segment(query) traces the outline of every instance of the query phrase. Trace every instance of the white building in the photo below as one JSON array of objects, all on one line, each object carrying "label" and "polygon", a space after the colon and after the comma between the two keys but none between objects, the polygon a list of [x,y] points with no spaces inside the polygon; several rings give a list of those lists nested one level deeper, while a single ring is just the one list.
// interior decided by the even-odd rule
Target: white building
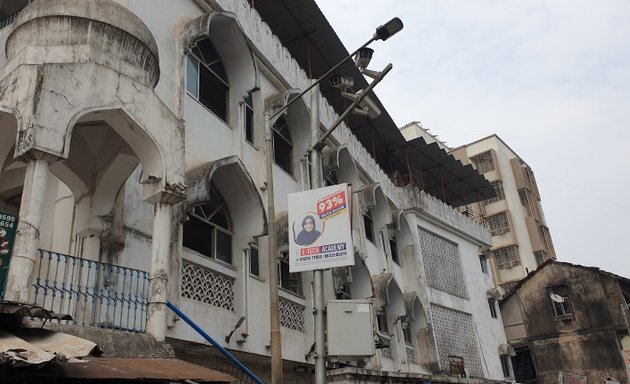
[{"label": "white building", "polygon": [[[36,304],[73,316],[76,325],[144,332],[172,344],[179,357],[202,363],[212,351],[201,337],[164,307],[168,298],[203,329],[245,361],[263,380],[269,378],[269,306],[264,113],[284,104],[298,90],[309,86],[308,70],[315,79],[348,53],[312,0],[286,3],[237,0],[83,0],[19,1],[24,10],[0,23],[0,44],[7,55],[0,55],[0,132],[5,139],[0,144],[0,211],[20,215],[4,299]],[[456,374],[461,367],[470,376],[501,380],[511,375],[507,348],[491,274],[485,266],[484,250],[491,245],[487,229],[453,210],[452,206],[491,196],[491,186],[469,166],[464,166],[438,146],[419,139],[407,143],[375,96],[371,95],[384,112],[377,119],[353,115],[328,139],[322,168],[328,184],[348,182],[353,186],[353,237],[356,266],[325,272],[327,298],[372,299],[380,348],[364,367],[329,369],[329,381],[349,381],[353,375],[377,383],[385,372],[404,372],[397,375]],[[309,95],[289,108],[273,125],[275,210],[280,224],[277,255],[280,278],[280,311],[285,383],[312,380],[303,373],[314,363],[310,351],[313,341],[311,273],[289,274],[285,257],[288,247],[287,194],[308,188],[306,153],[309,146]],[[331,126],[345,106],[338,93],[324,81],[321,85],[321,128]],[[354,76],[357,89],[367,84],[350,61],[338,71]],[[230,339],[225,340],[242,316],[246,319]]]},{"label": "white building", "polygon": [[555,252],[549,229],[546,223],[539,193],[532,168],[500,138],[495,134],[454,149],[452,153],[463,162],[473,164],[493,185],[497,196],[475,204],[474,211],[479,213],[487,223],[492,236],[492,250],[495,256],[492,262],[496,284],[507,288],[525,277],[547,260],[556,258]]}]

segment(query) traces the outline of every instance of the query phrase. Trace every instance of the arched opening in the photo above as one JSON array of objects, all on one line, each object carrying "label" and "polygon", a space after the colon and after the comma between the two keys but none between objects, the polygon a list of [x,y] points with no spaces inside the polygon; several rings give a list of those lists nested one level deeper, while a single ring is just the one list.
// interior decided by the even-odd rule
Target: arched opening
[{"label": "arched opening", "polygon": [[183,246],[198,252],[203,255],[232,265],[232,238],[233,234],[230,216],[224,199],[214,186],[210,186],[209,197],[207,201],[198,203],[192,206],[189,215],[189,220],[184,223],[183,232]]}]

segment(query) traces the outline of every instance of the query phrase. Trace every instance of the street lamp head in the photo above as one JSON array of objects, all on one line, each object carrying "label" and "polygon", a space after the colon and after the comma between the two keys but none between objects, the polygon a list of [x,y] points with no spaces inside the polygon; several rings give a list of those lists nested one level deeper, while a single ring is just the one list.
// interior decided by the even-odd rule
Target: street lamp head
[{"label": "street lamp head", "polygon": [[397,16],[389,21],[385,24],[380,26],[377,28],[374,36],[376,39],[385,41],[390,37],[398,32],[403,29],[403,23]]}]

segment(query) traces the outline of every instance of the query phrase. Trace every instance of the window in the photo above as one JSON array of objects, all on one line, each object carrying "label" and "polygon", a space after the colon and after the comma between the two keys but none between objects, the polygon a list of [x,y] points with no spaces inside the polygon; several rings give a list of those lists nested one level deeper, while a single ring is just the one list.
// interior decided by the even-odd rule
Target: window
[{"label": "window", "polygon": [[187,91],[207,108],[224,121],[227,121],[227,102],[228,98],[229,84],[226,72],[220,57],[209,39],[205,38],[197,43],[191,50],[187,56],[186,83]]},{"label": "window", "polygon": [[343,282],[345,283],[340,284],[336,290],[335,297],[338,300],[343,300],[350,299],[352,298],[350,284],[347,282]]},{"label": "window", "polygon": [[413,345],[412,336],[411,330],[409,322],[403,322],[402,325],[403,334],[405,343],[409,345]]},{"label": "window", "polygon": [[507,356],[500,356],[501,364],[504,377],[507,378],[511,377],[510,373],[509,364],[509,357]]},{"label": "window", "polygon": [[528,190],[523,188],[518,190],[520,202],[526,209],[526,211],[528,215],[532,215],[530,200],[530,194]]},{"label": "window", "polygon": [[494,163],[491,151],[487,151],[483,153],[471,158],[471,161],[475,166],[479,173],[485,173],[491,171],[495,169]]},{"label": "window", "polygon": [[391,254],[392,259],[396,264],[400,264],[399,261],[398,249],[396,237],[392,236],[389,241],[389,243]]},{"label": "window", "polygon": [[553,308],[555,317],[573,317],[573,312],[570,299],[568,293],[568,288],[565,284],[552,287],[548,288],[548,290]]},{"label": "window", "polygon": [[273,126],[273,152],[274,162],[289,174],[292,174],[293,145],[288,125],[284,117],[280,117]]},{"label": "window", "polygon": [[243,106],[243,116],[245,140],[253,145],[254,142],[253,119],[253,112],[254,114],[253,107],[252,98],[253,97],[249,96],[245,98]]},{"label": "window", "polygon": [[386,314],[384,310],[379,310],[376,315],[377,323],[378,330],[382,333],[387,334],[389,334],[389,332]]},{"label": "window", "polygon": [[492,236],[502,235],[506,233],[510,232],[510,228],[508,220],[507,213],[503,212],[489,217],[486,220]]},{"label": "window", "polygon": [[258,248],[256,245],[252,244],[249,249],[249,272],[250,274],[255,276],[260,277],[259,256]]},{"label": "window", "polygon": [[484,204],[489,204],[502,200],[506,199],[505,198],[502,182],[501,180],[496,180],[498,181],[491,182],[496,194],[496,197],[495,197],[485,200]]},{"label": "window", "polygon": [[494,250],[494,254],[498,269],[508,269],[512,268],[521,264],[520,255],[519,257],[518,248],[515,244],[510,246],[501,248]]},{"label": "window", "polygon": [[364,226],[366,239],[373,243],[374,243],[374,234],[373,223],[371,215],[371,212],[368,210],[363,216]]},{"label": "window", "polygon": [[183,230],[183,246],[198,252],[206,256],[231,264],[232,262],[232,233],[230,229],[230,223],[229,214],[225,203],[223,199],[215,188],[211,187],[209,201],[197,204],[192,209],[188,221],[184,223]]},{"label": "window", "polygon": [[537,265],[539,266],[545,262],[547,253],[543,250],[539,250],[541,251],[535,251],[534,254],[536,261]]},{"label": "window", "polygon": [[301,296],[303,294],[302,285],[301,273],[289,273],[289,253],[289,251],[281,252],[281,257],[278,264],[279,274],[279,287],[283,289],[294,293]]},{"label": "window", "polygon": [[481,268],[482,272],[487,274],[488,272],[488,268],[487,259],[486,257],[482,255],[483,256],[479,256],[480,260]]},{"label": "window", "polygon": [[495,301],[491,299],[489,299],[488,302],[489,307],[491,316],[493,318],[497,318],[497,313],[496,308]]}]

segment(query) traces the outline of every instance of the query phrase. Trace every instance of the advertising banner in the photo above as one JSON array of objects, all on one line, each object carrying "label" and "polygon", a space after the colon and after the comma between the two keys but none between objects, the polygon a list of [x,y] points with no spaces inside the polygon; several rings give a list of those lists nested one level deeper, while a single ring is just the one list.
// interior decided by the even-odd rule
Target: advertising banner
[{"label": "advertising banner", "polygon": [[17,216],[13,214],[0,212],[0,291],[3,291],[6,283],[6,278],[8,273],[9,263],[11,258],[17,227]]},{"label": "advertising banner", "polygon": [[350,196],[347,183],[295,193],[288,196],[289,218],[289,266],[290,272],[297,272],[345,266],[354,265],[354,254],[351,235],[350,211],[351,207]]}]

